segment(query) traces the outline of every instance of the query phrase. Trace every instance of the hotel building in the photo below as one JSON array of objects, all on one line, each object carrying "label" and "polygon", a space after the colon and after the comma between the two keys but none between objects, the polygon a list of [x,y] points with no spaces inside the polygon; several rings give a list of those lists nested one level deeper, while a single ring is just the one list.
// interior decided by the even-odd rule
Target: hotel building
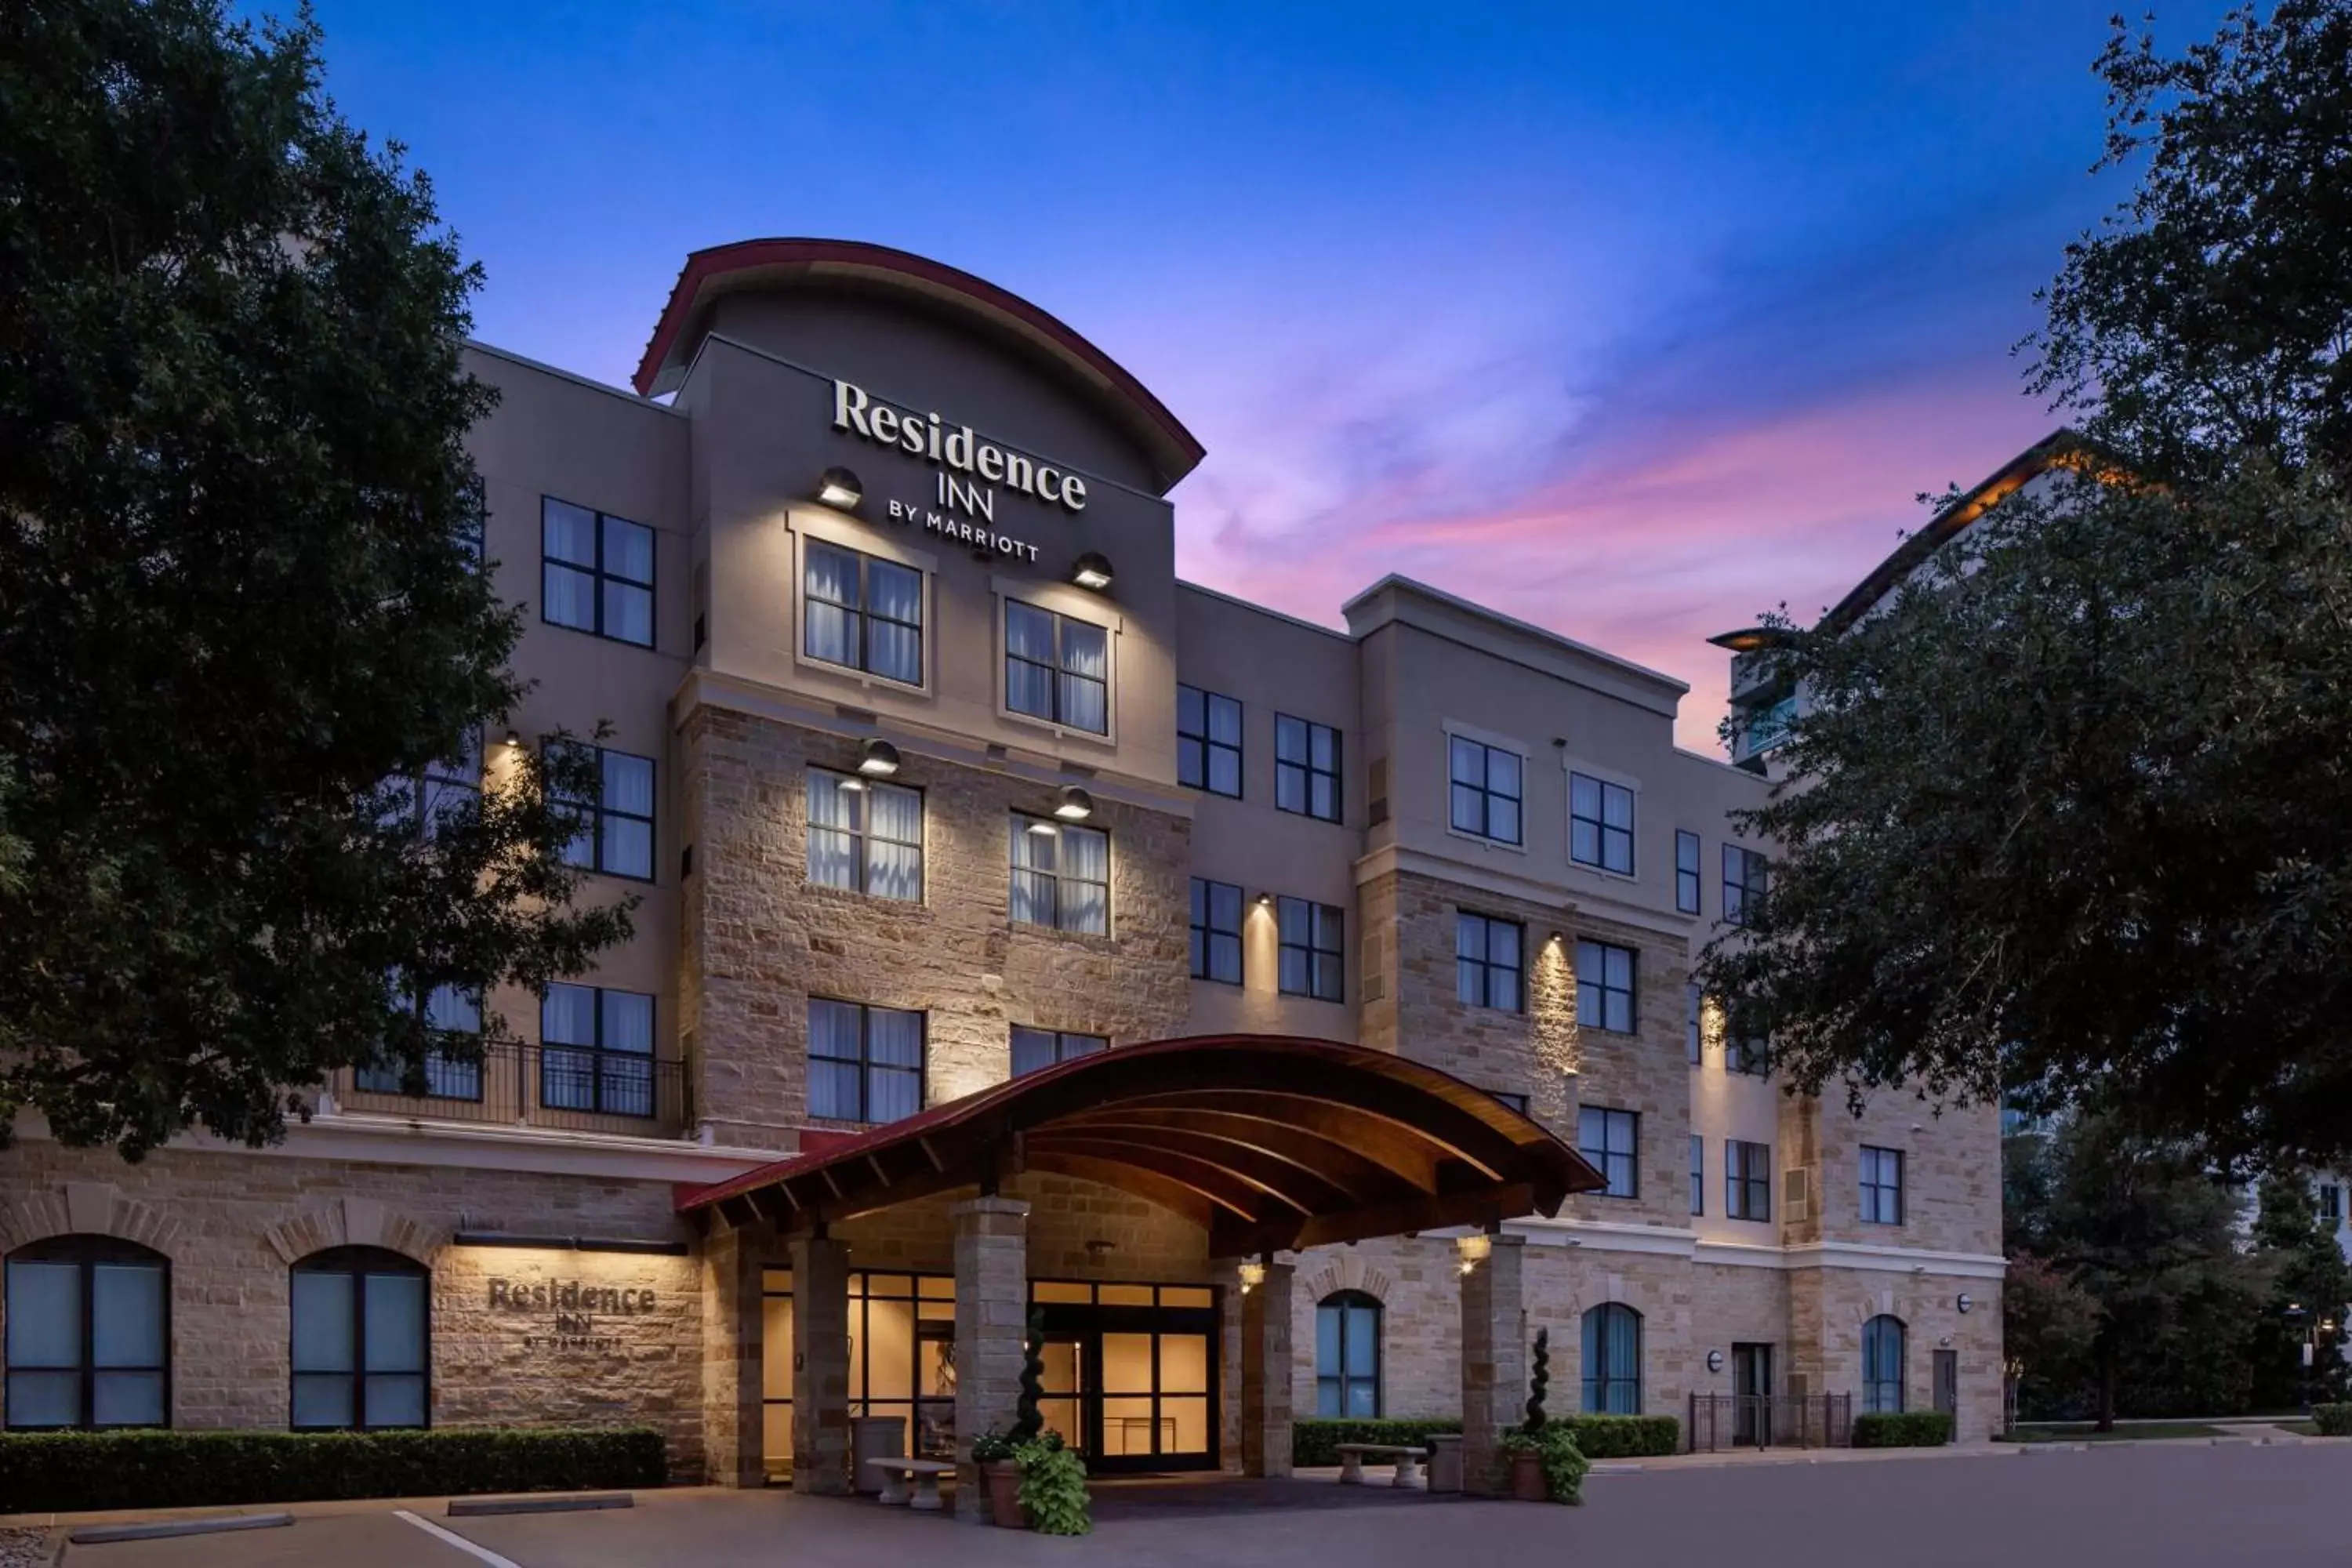
[{"label": "hotel building", "polygon": [[853,1416],[894,1419],[908,1445],[947,1454],[1007,1416],[1030,1310],[1045,1325],[1049,1417],[1101,1468],[1285,1470],[1294,1415],[1463,1415],[1473,1465],[1525,1398],[1526,1342],[1549,1330],[1555,1408],[1687,1415],[1696,1395],[1853,1396],[1853,1408],[1950,1408],[1963,1441],[1986,1438],[2001,1408],[1998,1118],[1883,1095],[1863,1113],[1781,1092],[1763,1043],[1724,1040],[1687,975],[1763,879],[1769,852],[1730,824],[1767,781],[1673,743],[1679,680],[1406,579],[1372,581],[1328,629],[1176,579],[1171,489],[1203,456],[1177,417],[1101,351],[1037,307],[944,265],[862,244],[772,239],[696,253],[666,303],[630,391],[478,346],[467,361],[500,398],[474,437],[498,588],[530,623],[514,661],[530,694],[442,788],[495,787],[519,748],[602,731],[585,898],[636,900],[635,938],[548,995],[435,996],[436,1020],[457,1030],[495,1007],[527,1040],[425,1075],[341,1074],[281,1145],[260,1152],[186,1140],[136,1164],[55,1144],[31,1117],[0,1161],[9,1426],[301,1426],[646,1422],[667,1431],[680,1476],[840,1489]]}]

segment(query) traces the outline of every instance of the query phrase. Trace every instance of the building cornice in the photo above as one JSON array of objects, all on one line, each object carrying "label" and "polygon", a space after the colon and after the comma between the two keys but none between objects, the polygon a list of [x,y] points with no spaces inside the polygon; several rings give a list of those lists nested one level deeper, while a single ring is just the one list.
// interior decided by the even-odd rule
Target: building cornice
[{"label": "building cornice", "polygon": [[1524,1237],[1530,1245],[1589,1249],[1597,1254],[1660,1256],[1702,1264],[1788,1272],[1828,1268],[1999,1280],[2006,1272],[2006,1259],[1996,1255],[1832,1241],[1786,1246],[1719,1240],[1685,1228],[1574,1219],[1529,1217],[1506,1223],[1505,1232]]}]

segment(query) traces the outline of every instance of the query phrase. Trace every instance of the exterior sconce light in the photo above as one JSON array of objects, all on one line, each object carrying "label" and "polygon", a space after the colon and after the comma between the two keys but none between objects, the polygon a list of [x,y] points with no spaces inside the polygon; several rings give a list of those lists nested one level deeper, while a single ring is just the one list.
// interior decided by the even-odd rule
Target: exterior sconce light
[{"label": "exterior sconce light", "polygon": [[1260,891],[1255,900],[1256,904],[1262,908],[1271,908],[1275,901],[1275,895],[1270,891]]},{"label": "exterior sconce light", "polygon": [[1725,1358],[1720,1349],[1711,1349],[1706,1352],[1706,1363],[1707,1370],[1710,1373],[1719,1373],[1723,1369]]},{"label": "exterior sconce light", "polygon": [[896,774],[900,765],[899,754],[892,744],[878,739],[868,739],[864,744],[856,772],[868,776],[888,777]]},{"label": "exterior sconce light", "polygon": [[509,749],[519,749],[521,745],[521,740],[518,731],[510,728],[507,732],[503,743]]},{"label": "exterior sconce light", "polygon": [[1267,1273],[1265,1264],[1258,1261],[1244,1261],[1239,1265],[1238,1270],[1241,1290],[1245,1296],[1263,1283]]},{"label": "exterior sconce light", "polygon": [[1565,940],[1564,933],[1557,929],[1550,931],[1546,939],[1548,945],[1556,946],[1563,945]]},{"label": "exterior sconce light", "polygon": [[1041,836],[1050,836],[1057,832],[1054,821],[1042,818],[1030,820],[1026,830],[1032,834]]},{"label": "exterior sconce light", "polygon": [[817,499],[824,504],[844,510],[855,509],[862,498],[862,486],[855,472],[842,467],[833,467],[825,469],[819,479]]},{"label": "exterior sconce light", "polygon": [[1078,786],[1069,785],[1061,790],[1058,803],[1054,809],[1054,816],[1061,820],[1074,822],[1085,821],[1093,815],[1094,803],[1089,794]]},{"label": "exterior sconce light", "polygon": [[1078,586],[1096,591],[1107,589],[1113,581],[1112,568],[1107,558],[1100,553],[1089,552],[1077,558],[1073,570],[1073,580]]},{"label": "exterior sconce light", "polygon": [[1973,1302],[1972,1297],[1966,1293],[1961,1293],[1957,1298],[1955,1304],[1958,1311],[1964,1315],[1968,1313],[1972,1310]]},{"label": "exterior sconce light", "polygon": [[1460,1272],[1465,1276],[1473,1272],[1480,1263],[1486,1260],[1491,1254],[1492,1238],[1485,1234],[1473,1234],[1457,1237],[1455,1243],[1460,1260]]}]

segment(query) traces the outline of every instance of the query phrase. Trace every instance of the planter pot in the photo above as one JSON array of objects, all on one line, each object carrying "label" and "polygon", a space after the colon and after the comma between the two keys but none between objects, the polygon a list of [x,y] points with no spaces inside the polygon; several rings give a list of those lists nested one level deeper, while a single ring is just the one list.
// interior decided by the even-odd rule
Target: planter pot
[{"label": "planter pot", "polygon": [[1024,1530],[1028,1528],[1027,1517],[1019,1500],[1020,1471],[1015,1461],[990,1461],[981,1467],[989,1500],[992,1522],[999,1527]]},{"label": "planter pot", "polygon": [[1549,1500],[1542,1455],[1530,1451],[1518,1451],[1512,1455],[1511,1474],[1512,1496],[1516,1500],[1539,1502]]}]

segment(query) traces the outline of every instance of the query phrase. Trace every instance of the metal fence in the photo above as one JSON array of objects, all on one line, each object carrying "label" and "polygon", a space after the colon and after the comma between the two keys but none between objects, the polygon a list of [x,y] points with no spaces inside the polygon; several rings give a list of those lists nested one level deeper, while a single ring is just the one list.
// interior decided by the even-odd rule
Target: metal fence
[{"label": "metal fence", "polygon": [[1809,1395],[1695,1394],[1689,1395],[1688,1444],[1691,1452],[1712,1452],[1729,1447],[1827,1447],[1849,1446],[1852,1440],[1853,1396],[1849,1393]]},{"label": "metal fence", "polygon": [[349,1109],[435,1120],[525,1125],[561,1129],[676,1136],[690,1126],[689,1082],[682,1061],[623,1051],[523,1044],[485,1046],[477,1060],[428,1058],[418,1079],[398,1068],[362,1068],[344,1075],[338,1092]]}]

